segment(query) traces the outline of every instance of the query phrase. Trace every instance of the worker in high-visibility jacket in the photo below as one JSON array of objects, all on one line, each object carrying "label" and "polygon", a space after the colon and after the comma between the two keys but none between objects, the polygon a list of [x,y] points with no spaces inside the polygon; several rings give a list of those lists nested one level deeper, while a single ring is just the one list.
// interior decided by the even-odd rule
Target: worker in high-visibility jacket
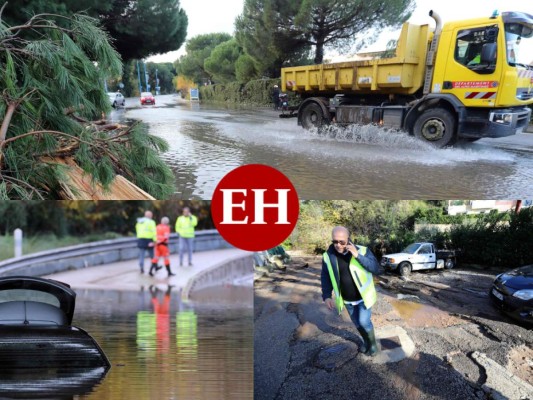
[{"label": "worker in high-visibility jacket", "polygon": [[153,276],[153,270],[157,271],[161,268],[158,264],[160,258],[164,258],[164,264],[168,274],[168,277],[176,275],[171,272],[169,254],[170,256],[169,245],[170,234],[169,217],[163,217],[160,224],[157,225],[156,230],[156,235],[155,254],[152,260],[152,264],[149,272],[150,276]]},{"label": "worker in high-visibility jacket", "polygon": [[[376,258],[368,248],[354,244],[350,241],[348,228],[337,226],[332,230],[332,243],[323,255],[323,259],[321,276],[322,296],[325,303],[330,310],[335,309],[340,314],[345,306],[352,320],[363,339],[364,343],[359,349],[363,353],[372,356],[376,355],[379,351],[371,318],[371,308],[378,298],[373,281],[373,274],[381,274],[381,268]],[[332,299],[332,291],[335,295],[335,300]]]},{"label": "worker in high-visibility jacket", "polygon": [[156,225],[153,219],[153,215],[151,211],[146,211],[143,217],[137,219],[136,227],[137,245],[139,249],[139,262],[140,270],[141,274],[144,273],[144,262],[145,254],[147,251],[151,260],[154,256],[154,243],[156,240]]},{"label": "worker in high-visibility jacket", "polygon": [[183,264],[183,259],[185,247],[187,248],[188,256],[188,260],[189,266],[192,266],[192,261],[193,243],[195,235],[195,228],[198,222],[196,216],[192,215],[189,208],[185,207],[183,211],[181,216],[177,218],[175,226],[176,231],[179,236],[179,250],[180,266],[184,265]]}]

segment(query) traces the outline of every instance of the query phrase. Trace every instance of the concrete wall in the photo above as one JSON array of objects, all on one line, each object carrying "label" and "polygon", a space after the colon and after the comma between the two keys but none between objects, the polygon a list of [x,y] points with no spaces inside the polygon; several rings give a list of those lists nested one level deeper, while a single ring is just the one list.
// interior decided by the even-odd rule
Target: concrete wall
[{"label": "concrete wall", "polygon": [[[121,261],[134,259],[138,257],[138,251],[135,237],[122,239],[108,240],[61,248],[32,254],[15,259],[10,259],[0,262],[0,276],[27,275],[40,276],[68,270],[78,269]],[[198,252],[218,249],[231,248],[232,246],[225,241],[215,229],[196,232],[195,251]],[[177,234],[172,234],[169,248],[172,253],[177,253]]]},{"label": "concrete wall", "polygon": [[[254,262],[252,254],[249,255],[237,257],[231,260],[227,260],[208,269],[200,272],[190,279],[183,291],[183,295],[185,298],[189,298],[193,296],[194,292],[214,286],[217,286],[223,284],[233,284],[243,279],[243,277],[253,276],[254,270]],[[250,286],[253,287],[253,283]]]}]

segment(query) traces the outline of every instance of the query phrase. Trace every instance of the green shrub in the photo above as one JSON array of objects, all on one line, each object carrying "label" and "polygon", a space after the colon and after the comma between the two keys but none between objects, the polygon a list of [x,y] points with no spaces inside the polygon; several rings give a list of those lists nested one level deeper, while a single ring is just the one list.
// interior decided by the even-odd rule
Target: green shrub
[{"label": "green shrub", "polygon": [[280,79],[263,79],[261,80],[252,80],[245,84],[237,82],[233,82],[225,84],[219,84],[204,86],[200,87],[200,97],[202,102],[215,103],[228,103],[249,106],[272,106],[272,92],[274,84],[280,85]]}]

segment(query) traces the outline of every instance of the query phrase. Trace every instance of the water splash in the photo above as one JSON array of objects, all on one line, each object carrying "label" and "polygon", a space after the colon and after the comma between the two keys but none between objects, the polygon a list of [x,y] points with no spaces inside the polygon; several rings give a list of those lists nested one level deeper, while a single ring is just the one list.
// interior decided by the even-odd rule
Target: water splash
[{"label": "water splash", "polygon": [[423,142],[409,135],[405,132],[394,129],[381,127],[374,125],[353,125],[347,126],[329,125],[318,129],[313,129],[308,131],[310,136],[323,140],[333,140],[343,142],[348,142],[360,144],[366,144],[379,145],[385,147],[408,149],[428,150],[435,150],[435,147],[428,143]]},{"label": "water splash", "polygon": [[375,125],[351,125],[346,127],[331,125],[320,128],[305,131],[308,137],[316,140],[342,142],[376,146],[388,149],[397,149],[404,150],[400,153],[387,153],[388,160],[400,157],[416,163],[427,164],[445,164],[461,162],[488,161],[493,162],[512,162],[516,159],[512,154],[479,144],[458,144],[454,147],[438,148],[429,143],[422,141],[407,133],[396,129],[380,127]]}]

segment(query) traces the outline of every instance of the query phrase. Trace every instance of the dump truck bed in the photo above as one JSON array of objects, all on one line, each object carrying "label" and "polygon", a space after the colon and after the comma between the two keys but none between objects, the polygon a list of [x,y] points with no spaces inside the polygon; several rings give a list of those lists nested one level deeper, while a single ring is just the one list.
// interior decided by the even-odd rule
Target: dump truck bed
[{"label": "dump truck bed", "polygon": [[434,34],[429,32],[429,25],[416,25],[404,23],[394,57],[370,60],[355,61],[327,64],[282,68],[281,72],[282,86],[282,91],[292,91],[302,93],[324,94],[329,93],[346,93],[407,94],[413,94],[423,87],[426,60],[430,38]]}]

